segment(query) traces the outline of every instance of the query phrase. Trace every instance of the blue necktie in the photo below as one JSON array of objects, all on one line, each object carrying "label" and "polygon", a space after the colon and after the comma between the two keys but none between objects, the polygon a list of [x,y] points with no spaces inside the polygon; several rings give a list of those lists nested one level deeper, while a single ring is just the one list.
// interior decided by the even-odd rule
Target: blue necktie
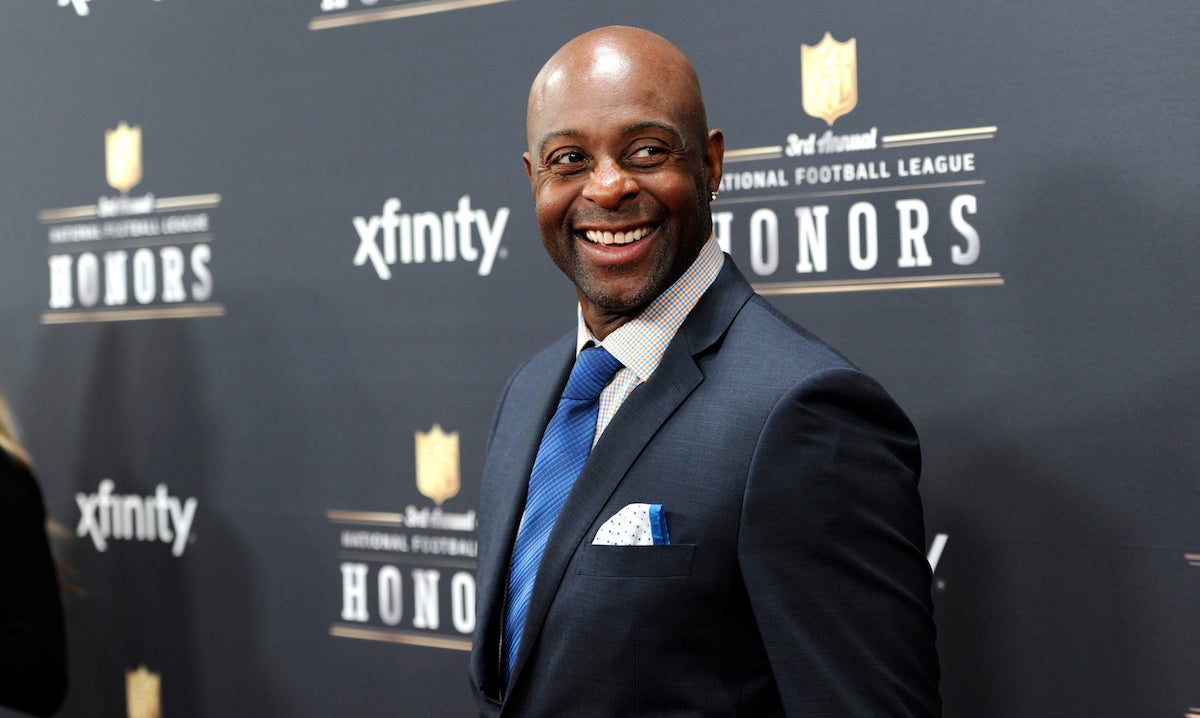
[{"label": "blue necktie", "polygon": [[597,419],[600,393],[622,365],[603,348],[590,346],[582,350],[577,358],[555,413],[545,431],[530,475],[525,511],[515,544],[510,569],[502,639],[506,684],[511,675],[521,638],[535,578],[548,538],[567,497],[591,451]]}]

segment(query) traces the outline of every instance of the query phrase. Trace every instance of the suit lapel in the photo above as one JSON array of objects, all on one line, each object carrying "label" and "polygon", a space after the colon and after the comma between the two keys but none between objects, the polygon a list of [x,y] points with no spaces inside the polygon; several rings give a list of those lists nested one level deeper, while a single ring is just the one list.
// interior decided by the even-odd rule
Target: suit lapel
[{"label": "suit lapel", "polygon": [[574,359],[574,332],[535,357],[516,377],[501,403],[501,415],[495,428],[484,474],[487,478],[480,498],[481,506],[492,507],[486,512],[494,517],[487,526],[481,526],[477,579],[478,616],[485,622],[477,627],[473,666],[477,686],[487,686],[497,680],[499,675],[499,646],[503,609],[511,551],[524,507],[529,477],[544,430],[554,412]]},{"label": "suit lapel", "polygon": [[[653,376],[629,395],[598,441],[566,501],[548,541],[533,587],[522,645],[516,658],[514,681],[519,679],[525,660],[536,641],[571,558],[601,511],[636,459],[662,425],[704,378],[693,357],[707,351],[723,334],[753,292],[727,256],[724,267],[712,285],[693,309],[670,344]],[[532,457],[521,481],[527,481]],[[519,495],[523,503],[524,488]],[[540,443],[540,432],[534,443]],[[511,535],[506,545],[511,546]]]}]

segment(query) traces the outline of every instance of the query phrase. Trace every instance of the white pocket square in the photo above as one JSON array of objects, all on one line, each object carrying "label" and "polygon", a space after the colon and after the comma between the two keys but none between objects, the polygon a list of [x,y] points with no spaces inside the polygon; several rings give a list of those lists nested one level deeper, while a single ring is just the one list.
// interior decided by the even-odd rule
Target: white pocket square
[{"label": "white pocket square", "polygon": [[665,517],[665,513],[661,504],[634,503],[626,506],[607,520],[599,529],[591,544],[595,545],[624,546],[641,546],[666,545],[670,543]]}]

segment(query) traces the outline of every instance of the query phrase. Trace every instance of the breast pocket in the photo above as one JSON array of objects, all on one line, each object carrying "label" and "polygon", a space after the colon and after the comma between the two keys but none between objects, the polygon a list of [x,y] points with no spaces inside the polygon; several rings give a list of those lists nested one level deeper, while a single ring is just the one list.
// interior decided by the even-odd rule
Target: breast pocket
[{"label": "breast pocket", "polygon": [[577,575],[619,578],[652,577],[686,577],[691,574],[695,549],[695,544],[672,544],[657,546],[624,546],[588,545],[583,548],[577,561]]}]

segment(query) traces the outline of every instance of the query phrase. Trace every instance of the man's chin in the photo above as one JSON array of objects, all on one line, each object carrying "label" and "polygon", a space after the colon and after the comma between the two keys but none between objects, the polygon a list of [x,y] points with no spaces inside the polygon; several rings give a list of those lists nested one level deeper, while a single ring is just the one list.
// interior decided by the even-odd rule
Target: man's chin
[{"label": "man's chin", "polygon": [[585,312],[611,317],[633,317],[640,313],[653,299],[655,294],[648,285],[641,285],[630,287],[609,287],[589,286],[581,292],[585,307]]}]

